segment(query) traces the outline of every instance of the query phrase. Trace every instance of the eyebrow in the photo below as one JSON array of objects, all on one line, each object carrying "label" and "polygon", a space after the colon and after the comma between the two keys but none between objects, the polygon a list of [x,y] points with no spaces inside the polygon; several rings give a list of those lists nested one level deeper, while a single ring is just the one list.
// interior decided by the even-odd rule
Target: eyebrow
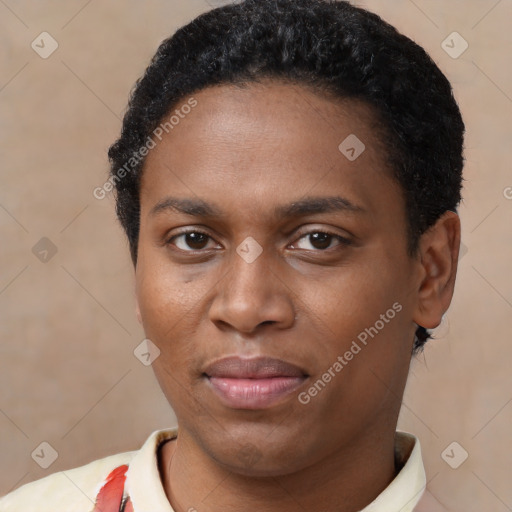
[{"label": "eyebrow", "polygon": [[[329,196],[327,197],[308,197],[283,205],[278,205],[274,210],[274,216],[278,218],[297,217],[311,214],[341,212],[354,213],[363,213],[367,211],[361,206],[355,204],[349,200],[340,196]],[[173,197],[166,197],[160,201],[153,207],[149,213],[150,216],[156,216],[170,210],[192,216],[205,217],[216,217],[221,218],[225,216],[221,209],[200,199],[179,198]]]}]

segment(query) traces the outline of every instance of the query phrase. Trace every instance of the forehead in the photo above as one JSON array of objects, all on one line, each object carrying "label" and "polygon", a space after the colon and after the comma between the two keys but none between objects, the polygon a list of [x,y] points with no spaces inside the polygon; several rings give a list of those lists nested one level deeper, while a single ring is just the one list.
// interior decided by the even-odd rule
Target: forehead
[{"label": "forehead", "polygon": [[176,104],[164,121],[174,113],[181,114],[177,123],[163,133],[162,138],[146,157],[141,185],[141,208],[147,213],[166,191],[174,196],[191,197],[209,197],[234,206],[243,207],[249,198],[253,204],[264,205],[282,203],[284,198],[340,192],[355,204],[365,203],[371,210],[373,201],[385,187],[387,194],[399,196],[400,192],[387,166],[385,148],[380,140],[377,120],[371,108],[363,103],[352,100],[339,100],[315,93],[311,88],[289,83],[267,81],[263,83],[252,83],[242,87],[227,85],[210,87],[191,95],[196,103],[193,109],[179,109],[191,99],[186,97]]}]

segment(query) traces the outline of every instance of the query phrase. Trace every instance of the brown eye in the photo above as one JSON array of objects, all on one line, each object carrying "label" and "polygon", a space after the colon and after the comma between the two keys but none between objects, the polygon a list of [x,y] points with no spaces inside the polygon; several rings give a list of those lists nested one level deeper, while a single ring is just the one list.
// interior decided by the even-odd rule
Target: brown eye
[{"label": "brown eye", "polygon": [[170,238],[167,243],[168,244],[176,245],[180,250],[188,252],[204,249],[210,239],[209,235],[200,231],[195,230],[181,233]]},{"label": "brown eye", "polygon": [[[310,247],[299,247],[297,248],[308,250],[324,250],[329,249],[333,241],[333,240],[337,240],[339,245],[350,245],[351,241],[339,235],[321,231],[311,231],[313,232],[306,233],[299,238],[299,241],[304,239],[309,243]],[[297,242],[295,245],[298,246]]]},{"label": "brown eye", "polygon": [[332,241],[333,237],[332,235],[325,233],[313,233],[308,235],[310,237],[309,239],[313,246],[318,249],[327,249],[330,245]]},{"label": "brown eye", "polygon": [[[333,241],[339,242],[333,247],[340,246],[347,246],[351,244],[350,240],[337,234],[321,231],[311,231],[302,235],[294,245],[300,249],[322,251],[332,248]],[[198,230],[190,230],[172,236],[166,243],[168,245],[173,245],[183,252],[188,252],[201,251],[208,248],[208,242],[213,240],[208,234]],[[310,247],[304,246],[300,246],[302,240],[306,240]]]}]

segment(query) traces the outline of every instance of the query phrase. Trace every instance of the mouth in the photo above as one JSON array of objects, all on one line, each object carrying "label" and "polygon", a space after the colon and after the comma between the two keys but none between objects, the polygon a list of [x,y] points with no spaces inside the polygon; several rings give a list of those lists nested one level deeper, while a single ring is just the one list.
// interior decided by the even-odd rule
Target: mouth
[{"label": "mouth", "polygon": [[305,371],[297,366],[283,360],[266,357],[248,358],[243,358],[236,356],[232,356],[217,361],[209,365],[205,370],[203,374],[210,388],[226,407],[241,409],[262,409],[275,405],[302,385],[309,376]]}]

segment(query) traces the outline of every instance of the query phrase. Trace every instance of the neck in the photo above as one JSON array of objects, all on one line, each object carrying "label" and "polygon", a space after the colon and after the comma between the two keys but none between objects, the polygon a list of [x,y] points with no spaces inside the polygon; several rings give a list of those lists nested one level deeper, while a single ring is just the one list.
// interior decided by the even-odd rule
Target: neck
[{"label": "neck", "polygon": [[212,512],[220,510],[237,512],[257,510],[263,512],[295,512],[299,509],[327,512],[357,512],[369,504],[386,488],[396,475],[394,455],[394,429],[387,429],[386,433],[379,432],[372,435],[367,432],[352,440],[349,446],[340,449],[318,463],[286,475],[263,477],[254,477],[238,474],[221,467],[205,453],[186,432],[179,431],[178,439],[164,444],[159,455],[160,470],[165,492],[175,512]]}]

